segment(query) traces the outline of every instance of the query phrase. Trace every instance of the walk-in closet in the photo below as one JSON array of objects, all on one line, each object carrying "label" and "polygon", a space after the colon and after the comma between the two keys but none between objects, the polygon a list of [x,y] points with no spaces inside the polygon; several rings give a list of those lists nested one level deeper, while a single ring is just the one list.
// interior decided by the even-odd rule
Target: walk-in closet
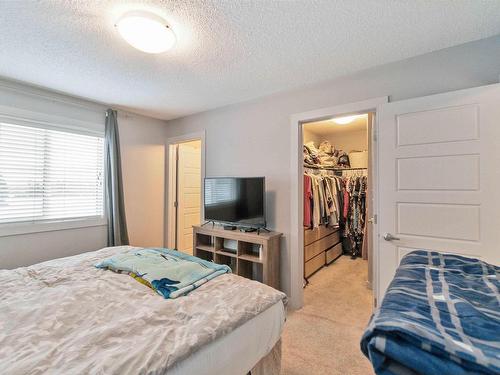
[{"label": "walk-in closet", "polygon": [[369,168],[371,161],[370,152],[371,124],[374,120],[373,113],[367,113],[334,118],[303,124],[303,183],[304,275],[304,282],[307,303],[307,291],[315,288],[314,284],[320,283],[327,288],[343,288],[342,283],[349,279],[362,288],[370,289],[371,237],[369,221],[373,220],[371,214],[371,172]]}]

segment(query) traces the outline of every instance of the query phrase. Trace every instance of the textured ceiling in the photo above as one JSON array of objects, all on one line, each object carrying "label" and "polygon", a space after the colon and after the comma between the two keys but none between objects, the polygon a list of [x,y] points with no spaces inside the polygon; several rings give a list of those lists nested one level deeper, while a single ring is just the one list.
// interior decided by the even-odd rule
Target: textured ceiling
[{"label": "textured ceiling", "polygon": [[[164,119],[169,119],[229,104],[334,78],[374,66],[395,61],[500,33],[500,1],[464,0],[416,0],[274,1],[125,1],[20,1],[0,1],[0,75]],[[177,36],[179,44],[172,50],[160,55],[148,55],[134,49],[121,39],[113,26],[116,19],[127,10],[149,9],[167,19]]]}]

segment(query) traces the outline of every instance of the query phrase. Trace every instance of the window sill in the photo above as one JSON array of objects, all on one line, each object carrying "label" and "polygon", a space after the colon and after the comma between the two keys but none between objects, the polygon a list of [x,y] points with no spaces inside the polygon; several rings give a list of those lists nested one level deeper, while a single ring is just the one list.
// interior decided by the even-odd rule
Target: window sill
[{"label": "window sill", "polygon": [[12,236],[19,235],[63,230],[84,228],[89,227],[106,226],[108,221],[104,218],[84,218],[80,219],[59,220],[42,222],[30,222],[16,223],[0,224],[0,237]]}]

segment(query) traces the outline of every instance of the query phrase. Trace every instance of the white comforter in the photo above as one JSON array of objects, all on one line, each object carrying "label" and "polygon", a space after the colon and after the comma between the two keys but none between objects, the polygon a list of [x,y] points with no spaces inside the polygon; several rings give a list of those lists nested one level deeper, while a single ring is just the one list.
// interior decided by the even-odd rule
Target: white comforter
[{"label": "white comforter", "polygon": [[226,334],[279,301],[285,301],[285,295],[265,285],[230,274],[219,276],[188,295],[174,300],[166,300],[147,287],[128,276],[94,268],[97,261],[131,247],[121,247],[104,249],[67,258],[58,259],[14,270],[0,270],[0,370],[2,374],[40,374],[44,373],[65,374],[163,374],[174,364],[213,340]]}]

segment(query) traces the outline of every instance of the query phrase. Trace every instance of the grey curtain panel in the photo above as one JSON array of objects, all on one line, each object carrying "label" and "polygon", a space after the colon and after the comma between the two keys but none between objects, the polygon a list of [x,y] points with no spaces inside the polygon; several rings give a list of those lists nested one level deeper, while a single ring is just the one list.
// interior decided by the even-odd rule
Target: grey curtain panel
[{"label": "grey curtain panel", "polygon": [[106,209],[108,217],[108,231],[107,242],[108,246],[120,246],[129,244],[126,221],[124,203],[123,184],[122,180],[119,135],[117,119],[117,112],[109,108],[106,112],[105,133],[105,156],[106,178]]}]

